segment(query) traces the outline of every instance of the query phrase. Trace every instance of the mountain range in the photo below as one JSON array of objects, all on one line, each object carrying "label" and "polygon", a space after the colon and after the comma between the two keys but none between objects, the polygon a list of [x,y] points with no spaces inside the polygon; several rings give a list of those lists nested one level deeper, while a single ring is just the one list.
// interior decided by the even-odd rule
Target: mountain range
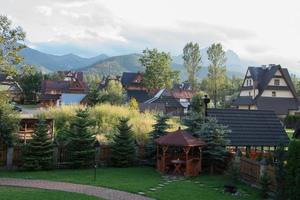
[{"label": "mountain range", "polygon": [[[24,63],[34,65],[40,69],[44,72],[52,72],[60,70],[73,70],[82,71],[86,73],[96,73],[104,75],[113,74],[121,74],[126,71],[127,72],[135,72],[144,70],[139,61],[141,54],[133,54],[114,56],[110,57],[105,54],[101,54],[97,56],[88,58],[81,57],[77,55],[73,54],[68,54],[60,56],[44,53],[40,51],[30,48],[26,48],[20,51],[20,55],[24,57]],[[229,76],[241,76],[246,72],[247,66],[252,65],[258,65],[254,62],[241,59],[235,52],[231,50],[227,50],[226,53],[227,60],[226,62],[227,72]],[[188,77],[185,69],[183,63],[182,55],[172,57],[172,68],[181,72],[181,79],[184,80]],[[208,57],[206,52],[208,48],[203,48],[205,49],[201,49],[202,62],[202,66],[203,66],[198,75],[199,78],[203,78],[207,75],[209,62]]]}]

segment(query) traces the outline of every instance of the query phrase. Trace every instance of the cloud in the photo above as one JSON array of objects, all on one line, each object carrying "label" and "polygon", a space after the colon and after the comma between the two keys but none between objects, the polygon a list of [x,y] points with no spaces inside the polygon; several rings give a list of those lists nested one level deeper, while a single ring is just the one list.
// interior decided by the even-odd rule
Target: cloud
[{"label": "cloud", "polygon": [[52,15],[52,8],[47,6],[37,6],[36,9],[36,11],[42,14],[43,15],[48,17]]}]

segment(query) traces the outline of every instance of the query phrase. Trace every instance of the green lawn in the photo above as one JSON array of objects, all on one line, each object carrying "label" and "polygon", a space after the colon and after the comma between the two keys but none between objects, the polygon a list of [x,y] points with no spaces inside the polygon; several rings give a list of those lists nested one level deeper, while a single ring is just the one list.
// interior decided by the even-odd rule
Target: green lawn
[{"label": "green lawn", "polygon": [[[126,168],[122,169],[118,168],[102,168],[97,170],[97,180],[94,182],[93,175],[93,170],[59,170],[34,172],[0,171],[0,177],[14,177],[18,178],[41,179],[53,180],[70,182],[95,185],[107,187],[135,193],[142,192],[147,196],[162,200],[170,200],[168,199],[177,200],[185,199],[194,200],[198,199],[205,200],[216,200],[220,199],[225,200],[237,199],[250,200],[260,199],[258,191],[242,183],[238,185],[239,190],[241,194],[240,196],[231,196],[233,195],[223,193],[223,186],[226,181],[225,176],[218,176],[202,175],[196,178],[187,179],[174,181],[159,188],[159,184],[165,184],[166,182],[154,169],[145,167],[146,168]],[[156,191],[150,191],[150,188],[156,188]]]},{"label": "green lawn", "polygon": [[85,195],[81,194],[65,192],[55,191],[53,191],[38,189],[25,188],[0,186],[0,192],[1,196],[0,199],[3,200],[76,200],[100,200],[100,198]]}]

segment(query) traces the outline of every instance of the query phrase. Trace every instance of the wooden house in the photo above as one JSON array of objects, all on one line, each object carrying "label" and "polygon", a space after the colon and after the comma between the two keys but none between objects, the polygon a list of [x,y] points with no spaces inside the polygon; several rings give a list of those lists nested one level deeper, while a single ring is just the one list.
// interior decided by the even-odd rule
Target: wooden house
[{"label": "wooden house", "polygon": [[287,114],[292,114],[299,109],[299,103],[295,89],[292,81],[288,71],[286,68],[283,68],[279,65],[268,65],[270,66],[254,67],[248,67],[241,89],[240,93],[237,99],[233,102],[233,106],[239,109],[246,109],[271,110],[275,112],[279,118],[284,118]]},{"label": "wooden house", "polygon": [[[86,95],[88,91],[87,85],[81,80],[83,79],[79,72],[73,73],[69,73],[65,72],[66,74],[65,80],[43,80],[42,83],[41,95],[39,99],[40,103],[40,105],[44,107],[53,106],[57,106],[61,104],[62,93],[63,94],[78,94],[79,96]],[[64,72],[59,72],[62,73]]]},{"label": "wooden house", "polygon": [[127,95],[127,99],[128,101],[132,98],[134,98],[140,103],[144,102],[149,99],[151,98],[151,96],[147,89],[143,84],[142,82],[143,74],[142,72],[132,73],[134,72],[124,72],[122,76],[121,81],[122,85],[126,91]]}]

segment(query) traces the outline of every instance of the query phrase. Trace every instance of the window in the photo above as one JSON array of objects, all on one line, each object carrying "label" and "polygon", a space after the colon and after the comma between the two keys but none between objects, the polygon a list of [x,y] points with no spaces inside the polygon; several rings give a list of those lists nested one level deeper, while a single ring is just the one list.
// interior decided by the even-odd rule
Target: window
[{"label": "window", "polygon": [[250,78],[249,83],[250,87],[252,84],[252,80]]},{"label": "window", "polygon": [[274,81],[274,85],[277,86],[281,85],[280,84],[280,80],[279,79],[275,79]]},{"label": "window", "polygon": [[272,91],[272,97],[276,97],[276,92],[274,91]]},{"label": "window", "polygon": [[249,96],[251,96],[251,92],[249,90]]}]

